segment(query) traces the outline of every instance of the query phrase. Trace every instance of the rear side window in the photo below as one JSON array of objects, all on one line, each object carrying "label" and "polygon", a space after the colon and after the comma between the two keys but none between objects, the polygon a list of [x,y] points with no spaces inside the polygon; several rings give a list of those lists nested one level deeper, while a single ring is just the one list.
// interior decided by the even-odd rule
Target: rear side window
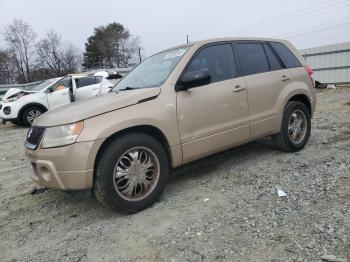
[{"label": "rear side window", "polygon": [[276,42],[270,42],[271,45],[282,61],[286,68],[292,68],[302,66],[298,59],[296,57],[284,44]]},{"label": "rear side window", "polygon": [[90,77],[84,77],[75,79],[77,88],[85,87],[86,86],[93,85],[102,81],[102,77],[88,76]]},{"label": "rear side window", "polygon": [[269,71],[269,66],[268,61],[263,48],[262,44],[258,43],[238,43],[237,47],[244,74],[246,75],[253,74],[261,73]]},{"label": "rear side window", "polygon": [[263,44],[266,55],[270,66],[271,71],[272,70],[278,70],[282,69],[282,67],[275,55],[273,53],[269,46],[267,44]]},{"label": "rear side window", "polygon": [[96,84],[101,83],[101,82],[103,78],[102,76],[95,76],[95,82]]},{"label": "rear side window", "polygon": [[236,76],[237,74],[236,66],[235,65],[233,52],[231,44],[220,44],[216,45],[205,47],[198,52],[192,60],[187,68],[186,73],[189,72],[202,70],[207,69],[211,76],[211,83],[227,80]]}]

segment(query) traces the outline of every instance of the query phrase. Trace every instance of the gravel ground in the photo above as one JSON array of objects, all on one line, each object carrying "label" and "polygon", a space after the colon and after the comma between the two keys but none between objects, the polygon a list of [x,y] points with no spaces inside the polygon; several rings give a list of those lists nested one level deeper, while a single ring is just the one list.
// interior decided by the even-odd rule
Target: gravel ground
[{"label": "gravel ground", "polygon": [[[130,215],[103,208],[90,195],[89,191],[67,193],[62,191],[48,190],[31,196],[31,192],[35,185],[27,175],[33,170],[24,156],[22,143],[26,130],[12,125],[0,126],[0,261],[214,261],[327,261],[350,261],[350,173],[350,88],[339,88],[335,90],[318,91],[318,104],[314,119],[311,138],[305,149],[297,153],[284,153],[275,149],[267,138],[201,160],[174,171],[162,199],[152,207],[136,214]],[[286,191],[287,197],[277,197],[277,188]]]}]

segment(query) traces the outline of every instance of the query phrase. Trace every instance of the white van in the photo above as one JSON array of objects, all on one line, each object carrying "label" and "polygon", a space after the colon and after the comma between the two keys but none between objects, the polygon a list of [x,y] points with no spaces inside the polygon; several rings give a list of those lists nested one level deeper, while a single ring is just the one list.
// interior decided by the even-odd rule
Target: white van
[{"label": "white van", "polygon": [[38,116],[45,112],[70,103],[90,98],[108,92],[113,85],[105,76],[98,75],[88,76],[74,75],[70,76],[57,78],[47,80],[29,90],[23,90],[16,88],[12,88],[7,91],[0,103],[0,117],[3,123],[9,121],[18,125],[30,126]]}]

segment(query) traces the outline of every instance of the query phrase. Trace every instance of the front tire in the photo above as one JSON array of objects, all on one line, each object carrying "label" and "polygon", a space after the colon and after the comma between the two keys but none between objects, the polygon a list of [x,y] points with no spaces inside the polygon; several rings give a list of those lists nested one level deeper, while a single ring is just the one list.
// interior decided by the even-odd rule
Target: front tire
[{"label": "front tire", "polygon": [[29,127],[33,124],[34,120],[42,114],[45,112],[40,108],[38,107],[30,107],[26,109],[25,109],[22,114],[22,122],[24,126]]},{"label": "front tire", "polygon": [[276,147],[284,151],[291,152],[295,152],[303,149],[309,139],[310,135],[311,127],[311,116],[309,111],[306,105],[298,101],[291,101],[287,103],[285,108],[282,121],[282,125],[280,133],[272,136],[272,139]]},{"label": "front tire", "polygon": [[110,143],[104,148],[98,161],[95,173],[94,188],[94,194],[98,200],[104,205],[116,209],[120,209],[129,212],[136,212],[144,209],[150,206],[158,200],[162,193],[167,182],[169,170],[169,164],[167,154],[162,144],[151,136],[141,133],[130,133],[117,138]]}]

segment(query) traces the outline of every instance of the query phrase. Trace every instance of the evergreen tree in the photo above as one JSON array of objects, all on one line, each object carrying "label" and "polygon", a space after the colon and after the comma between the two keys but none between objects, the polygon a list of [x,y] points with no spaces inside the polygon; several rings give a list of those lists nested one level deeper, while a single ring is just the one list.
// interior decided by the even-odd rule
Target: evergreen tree
[{"label": "evergreen tree", "polygon": [[124,67],[128,67],[134,64],[135,57],[138,53],[139,46],[139,42],[138,38],[132,37],[128,30],[121,24],[113,22],[105,26],[100,26],[94,29],[94,34],[89,37],[85,45],[85,50],[83,64],[84,69],[110,68],[117,67],[121,68]]},{"label": "evergreen tree", "polygon": [[96,41],[96,37],[94,36],[90,36],[85,44],[85,51],[83,59],[83,63],[82,66],[86,69],[90,69],[101,68],[103,67],[102,60],[102,54],[97,46]]}]

